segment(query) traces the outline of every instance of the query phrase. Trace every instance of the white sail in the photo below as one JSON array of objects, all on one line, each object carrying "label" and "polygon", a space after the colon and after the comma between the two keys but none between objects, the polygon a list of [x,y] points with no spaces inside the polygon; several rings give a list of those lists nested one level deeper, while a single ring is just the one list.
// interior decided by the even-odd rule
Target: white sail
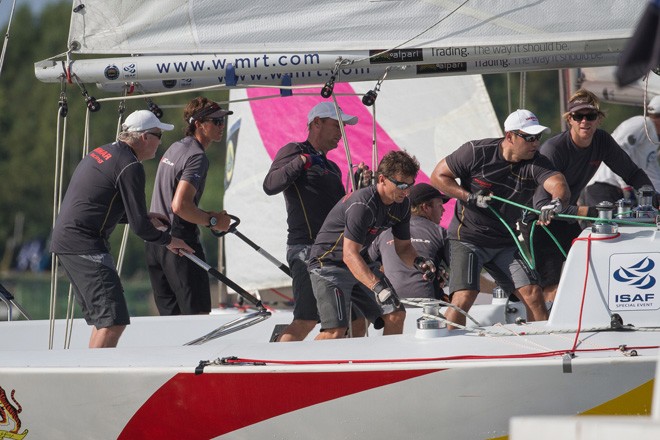
[{"label": "white sail", "polygon": [[267,0],[162,0],[156,1],[112,0],[75,0],[72,5],[80,11],[72,14],[68,46],[80,53],[111,54],[234,53],[285,52],[296,51],[322,52],[393,48],[411,40],[405,47],[432,48],[442,53],[479,55],[478,47],[498,45],[505,49],[549,53],[562,49],[567,42],[579,42],[585,50],[603,42],[629,38],[646,4],[639,0],[611,0],[570,2],[570,8],[565,0],[492,0],[486,1],[416,0],[396,1],[340,0],[313,2],[306,0],[289,0],[282,2]]},{"label": "white sail", "polygon": [[[59,82],[65,69],[84,83],[95,83],[116,88],[126,82],[166,81],[158,87],[191,86],[194,81],[233,86],[279,84],[281,75],[289,73],[294,85],[324,83],[339,59],[344,63],[336,76],[339,82],[373,79],[387,66],[407,66],[405,71],[392,72],[393,77],[415,77],[488,73],[615,65],[645,5],[641,0],[602,0],[596,8],[592,2],[573,2],[568,14],[564,0],[505,0],[482,2],[467,2],[417,0],[399,1],[338,0],[321,2],[292,0],[285,3],[266,0],[239,1],[191,0],[135,1],[75,0],[68,43],[70,51],[67,61],[46,60],[35,63],[35,75],[43,82]],[[115,55],[110,59],[75,59],[78,54]],[[372,69],[371,76],[361,77],[364,69]]]},{"label": "white sail", "polygon": [[[376,102],[376,136],[379,158],[393,149],[404,149],[417,157],[422,166],[417,182],[428,182],[430,174],[439,161],[463,143],[471,139],[500,136],[501,130],[481,76],[459,76],[453,77],[384,81]],[[229,107],[235,112],[230,118],[230,126],[240,118],[240,131],[234,144],[236,148],[231,183],[225,195],[225,209],[243,220],[237,229],[279,260],[285,263],[286,231],[286,212],[282,195],[268,196],[263,192],[262,183],[277,150],[287,143],[306,140],[306,117],[308,110],[322,99],[316,89],[311,96],[298,96],[234,103]],[[232,234],[228,234],[226,245],[227,276],[248,290],[290,285],[290,278]],[[374,118],[369,107],[365,107],[358,96],[337,96],[338,102],[344,111],[359,117],[358,126],[345,126],[353,164],[364,162],[371,166],[372,140]],[[269,95],[278,92],[268,89],[241,89],[231,91],[232,100]],[[372,84],[362,82],[336,85],[335,93],[365,93]],[[347,160],[341,147],[329,153],[329,157],[340,165],[345,180],[348,172]],[[447,207],[445,224],[453,213],[453,209]]]},{"label": "white sail", "polygon": [[615,77],[615,67],[599,67],[597,68],[586,68],[580,69],[581,75],[581,86],[590,90],[597,94],[602,100],[613,103],[642,106],[644,102],[645,92],[647,96],[647,102],[656,95],[660,95],[660,77],[652,72],[649,74],[648,81],[643,79],[625,87],[618,87]]}]

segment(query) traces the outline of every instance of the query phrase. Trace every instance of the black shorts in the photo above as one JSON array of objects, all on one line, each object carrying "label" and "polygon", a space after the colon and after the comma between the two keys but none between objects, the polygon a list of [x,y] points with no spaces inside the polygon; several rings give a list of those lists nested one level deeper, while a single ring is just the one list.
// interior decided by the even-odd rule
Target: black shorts
[{"label": "black shorts", "polygon": [[[185,257],[177,255],[168,250],[166,246],[162,246],[146,243],[146,259],[152,287],[154,291],[154,299],[160,315],[181,315],[208,314],[211,310],[210,283],[208,273],[192,261]],[[205,261],[206,258],[201,243],[188,243],[194,250],[197,257]]]},{"label": "black shorts", "polygon": [[[558,284],[561,276],[562,267],[566,259],[550,236],[541,226],[537,225],[534,230],[533,243],[533,249],[535,265],[536,270],[539,275],[539,284],[543,287],[551,286]],[[582,231],[581,226],[576,222],[554,221],[547,226],[548,230],[552,233],[560,244],[564,252],[568,253],[574,239],[578,237]],[[530,231],[529,225],[522,225],[521,229],[526,245],[532,250],[529,239]]]},{"label": "black shorts", "polygon": [[122,285],[111,255],[107,253],[89,255],[80,255],[58,254],[59,260],[71,282],[76,300],[82,310],[83,315],[88,325],[93,325],[98,329],[119,325],[127,325],[131,323]]},{"label": "black shorts", "polygon": [[307,266],[307,262],[312,245],[297,244],[299,245],[287,245],[287,259],[292,277],[292,287],[294,298],[294,310],[293,315],[295,320],[308,320],[318,322],[319,318],[316,301],[313,290]]}]

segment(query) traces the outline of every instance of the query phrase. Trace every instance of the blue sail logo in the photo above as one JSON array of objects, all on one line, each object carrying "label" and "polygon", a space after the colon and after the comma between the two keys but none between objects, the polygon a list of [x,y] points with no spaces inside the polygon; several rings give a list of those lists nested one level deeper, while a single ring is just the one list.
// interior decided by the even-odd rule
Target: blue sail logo
[{"label": "blue sail logo", "polygon": [[642,260],[626,268],[621,267],[613,273],[614,279],[618,281],[640,289],[646,290],[652,287],[656,284],[656,278],[650,275],[650,271],[655,267],[655,262],[647,257]]}]

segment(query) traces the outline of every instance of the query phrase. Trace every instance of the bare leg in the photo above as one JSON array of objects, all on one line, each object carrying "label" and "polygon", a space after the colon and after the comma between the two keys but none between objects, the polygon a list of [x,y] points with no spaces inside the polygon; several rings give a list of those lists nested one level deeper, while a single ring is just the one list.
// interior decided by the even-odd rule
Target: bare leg
[{"label": "bare leg", "polygon": [[107,348],[116,347],[120,337],[126,326],[124,325],[119,325],[98,329],[93,327],[89,343],[89,348]]},{"label": "bare leg", "polygon": [[278,342],[282,342],[301,341],[305,339],[309,333],[313,330],[317,323],[316,321],[312,320],[302,320],[294,319],[287,327],[283,332],[278,339]]},{"label": "bare leg", "polygon": [[544,300],[547,301],[554,301],[556,294],[558,286],[557,284],[553,285],[550,285],[543,288],[543,292]]},{"label": "bare leg", "polygon": [[349,336],[354,338],[359,337],[364,337],[366,334],[368,325],[368,321],[364,318],[357,318],[351,322],[351,331]]},{"label": "bare leg", "polygon": [[548,319],[548,311],[546,307],[541,287],[537,285],[528,285],[520,288],[513,293],[522,300],[526,307],[527,317],[527,321],[540,321]]},{"label": "bare leg", "polygon": [[[478,291],[474,290],[460,290],[453,293],[451,303],[466,312],[470,310],[478,295]],[[445,315],[448,321],[465,326],[466,322],[466,317],[462,314],[452,308],[447,308]],[[458,328],[448,324],[448,331]]]},{"label": "bare leg", "polygon": [[315,340],[334,339],[344,338],[346,333],[347,327],[341,327],[339,328],[324,329],[316,336]]},{"label": "bare leg", "polygon": [[402,334],[406,315],[406,311],[394,311],[394,312],[382,315],[384,322],[383,336],[387,335]]}]

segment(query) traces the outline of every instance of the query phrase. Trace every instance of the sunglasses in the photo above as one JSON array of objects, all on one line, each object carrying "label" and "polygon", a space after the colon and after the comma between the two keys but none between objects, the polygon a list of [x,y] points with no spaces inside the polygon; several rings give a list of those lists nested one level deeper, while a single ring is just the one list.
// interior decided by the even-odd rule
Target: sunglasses
[{"label": "sunglasses", "polygon": [[403,190],[409,189],[409,188],[413,186],[415,182],[409,183],[401,182],[394,179],[388,176],[386,176],[387,179],[395,185],[398,189]]},{"label": "sunglasses", "polygon": [[581,122],[584,117],[588,121],[593,121],[597,119],[599,115],[600,114],[596,112],[593,112],[589,113],[572,113],[571,116],[572,119],[577,122]]},{"label": "sunglasses", "polygon": [[214,125],[219,126],[224,125],[225,123],[225,119],[223,118],[214,118],[210,119],[207,119],[207,121],[212,122]]},{"label": "sunglasses", "polygon": [[528,134],[516,131],[512,131],[514,132],[512,133],[528,142],[533,142],[537,141],[541,138],[543,134],[541,133],[535,135],[531,134]]},{"label": "sunglasses", "polygon": [[163,134],[162,132],[150,132],[148,131],[145,133],[150,134],[156,137],[160,140],[162,138]]}]

